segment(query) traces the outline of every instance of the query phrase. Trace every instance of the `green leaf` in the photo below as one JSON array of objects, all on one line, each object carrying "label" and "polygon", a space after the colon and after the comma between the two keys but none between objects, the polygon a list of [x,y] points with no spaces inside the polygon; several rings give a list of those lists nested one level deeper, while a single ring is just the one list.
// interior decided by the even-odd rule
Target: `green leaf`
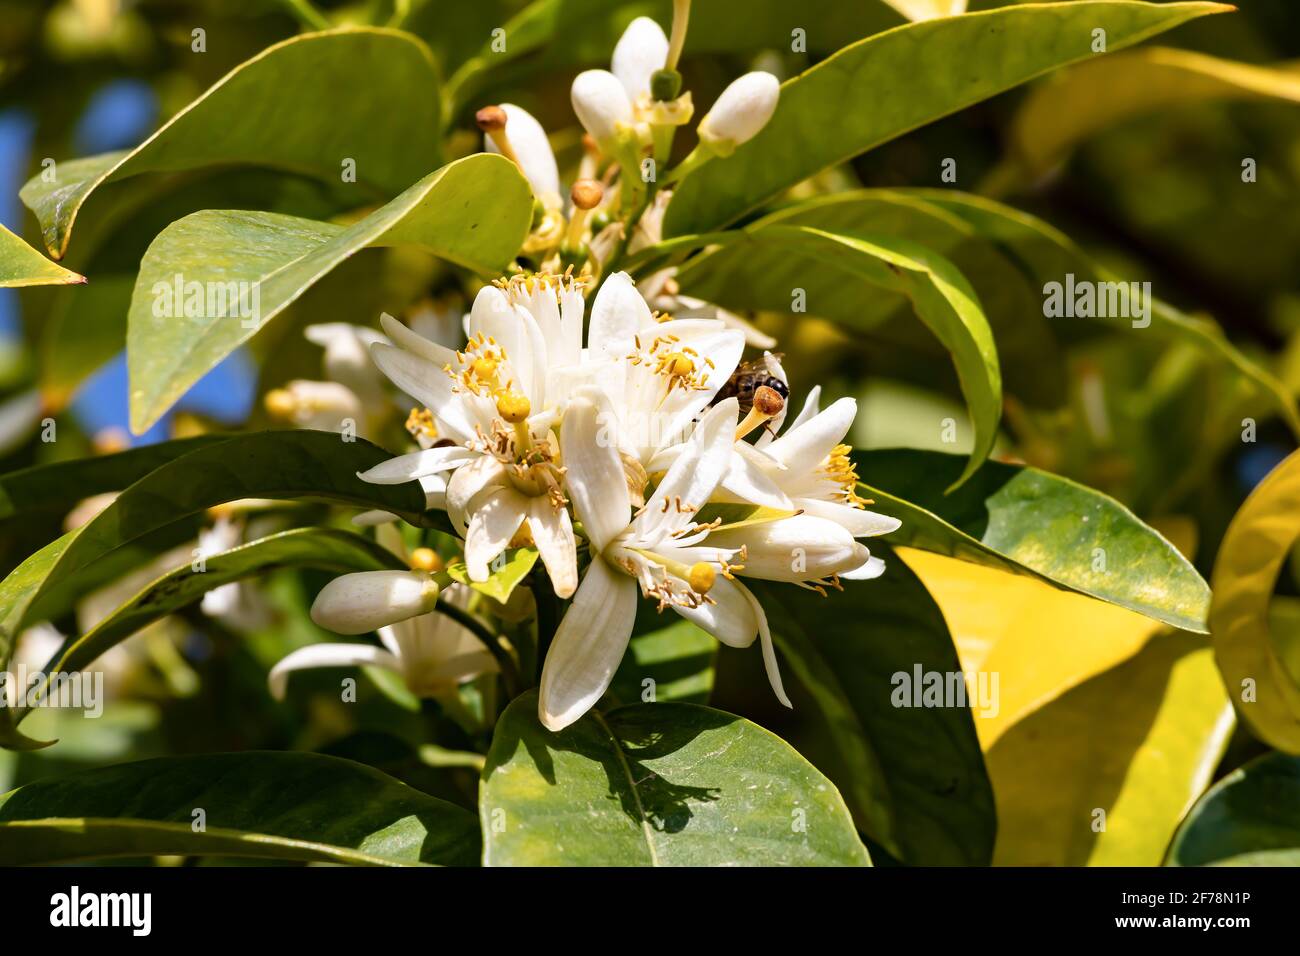
[{"label": "green leaf", "polygon": [[467,570],[463,561],[450,564],[446,570],[452,578],[503,604],[507,602],[515,589],[533,569],[539,557],[539,553],[535,548],[521,547],[504,552],[501,559],[492,563],[489,578],[482,582],[474,582],[469,579]]},{"label": "green leaf", "polygon": [[[427,795],[369,767],[338,758],[306,753],[249,752],[160,758],[96,769],[32,783],[0,797],[0,864],[13,865],[156,855],[209,855],[368,865],[473,865],[480,845],[472,813]],[[196,829],[195,810],[203,810],[205,829]]]},{"label": "green leaf", "polygon": [[[711,635],[676,615],[666,615],[674,619],[667,622],[652,610],[654,626],[640,632],[639,621],[628,648],[611,682],[607,698],[618,706],[645,701],[646,690],[653,688],[653,702],[679,701],[691,703],[707,703],[714,683],[714,666],[719,644]],[[648,602],[638,602],[639,616],[652,606]],[[647,687],[646,680],[654,682]]]},{"label": "green leaf", "polygon": [[885,576],[870,582],[843,582],[844,591],[825,598],[806,589],[755,581],[754,590],[765,609],[785,673],[793,677],[791,729],[777,728],[840,787],[860,829],[904,863],[920,865],[986,865],[992,856],[996,826],[993,796],[969,707],[895,706],[892,699],[901,674],[914,681],[917,667],[924,673],[956,674],[963,671],[942,613],[919,580],[899,557],[877,546],[871,549],[887,561]]},{"label": "green leaf", "polygon": [[[1035,405],[1057,407],[1064,401],[1066,376],[1054,330],[1042,314],[1041,291],[1029,283],[1018,264],[961,217],[907,190],[865,189],[837,193],[793,204],[747,225],[750,235],[770,225],[798,225],[869,241],[882,235],[909,241],[945,258],[972,284],[992,331],[1006,390]],[[942,354],[933,337],[918,326],[907,298],[850,276],[842,269],[806,256],[790,256],[790,250],[775,244],[738,243],[734,240],[688,262],[679,270],[678,281],[691,294],[736,310],[792,311],[792,289],[804,289],[803,306],[807,313],[828,319],[875,343],[925,354]],[[649,247],[643,256],[654,257],[657,247]]]},{"label": "green leaf", "polygon": [[862,480],[858,494],[875,501],[869,508],[898,518],[903,525],[888,537],[892,545],[908,545],[996,568],[1034,576],[1051,584],[1124,607],[1184,630],[1205,633],[1211,591],[1192,565],[1171,544],[1122,505],[1107,496],[1062,477],[1029,467],[987,461],[965,486],[948,495],[945,490],[963,466],[961,457],[926,451],[895,449],[854,453]]},{"label": "green leaf", "polygon": [[853,44],[783,84],[777,111],[764,130],[726,159],[708,162],[681,180],[663,222],[665,237],[705,232],[732,222],[803,180],[918,127],[986,99],[1060,66],[1092,57],[1093,30],[1105,29],[1109,51],[1119,50],[1196,17],[1233,9],[1218,3],[1187,2],[1154,4],[1112,0],[1094,2],[1033,4],[905,25]]},{"label": "green leaf", "polygon": [[[202,571],[189,564],[159,577],[66,647],[45,673],[69,673],[83,670],[109,649],[150,624],[198,600],[215,587],[285,567],[306,567],[341,573],[378,570],[404,570],[407,566],[391,551],[353,532],[322,528],[301,528],[274,534],[220,553],[205,556]],[[21,721],[26,712],[20,712],[16,720]]]},{"label": "green leaf", "polygon": [[34,176],[20,191],[21,200],[37,214],[49,252],[57,259],[64,256],[78,210],[100,185],[140,174],[182,171],[225,164],[251,164],[295,171],[334,181],[342,179],[345,161],[354,161],[356,181],[366,188],[358,203],[400,191],[440,164],[438,75],[428,48],[410,33],[376,28],[350,28],[295,37],[270,47],[231,71],[136,149],[61,163],[52,184]]},{"label": "green leaf", "polygon": [[1210,630],[1214,637],[1216,659],[1223,679],[1243,720],[1258,738],[1287,753],[1300,753],[1300,685],[1288,670],[1270,633],[1270,604],[1279,574],[1300,534],[1300,451],[1282,461],[1252,492],[1235,515],[1220,545],[1212,576],[1214,597],[1210,612]]},{"label": "green leaf", "polygon": [[47,259],[4,226],[0,224],[0,288],[74,284],[87,282],[84,277],[68,270]]},{"label": "green leaf", "polygon": [[185,454],[228,439],[228,435],[210,434],[190,438],[161,442],[111,454],[29,467],[0,476],[0,521],[17,517],[27,517],[38,512],[66,514],[81,500],[94,495],[123,489],[157,468]]},{"label": "green leaf", "polygon": [[32,555],[0,583],[0,670],[9,658],[13,637],[18,633],[30,604],[45,590],[105,557],[116,549],[183,518],[221,503],[246,498],[319,498],[346,505],[392,512],[415,524],[426,524],[424,496],[417,481],[388,487],[364,482],[356,474],[390,457],[381,449],[362,440],[345,441],[335,433],[307,431],[275,431],[242,435],[201,448],[162,465],[126,489],[95,518]]},{"label": "green leaf", "polygon": [[1132,658],[1062,694],[1008,728],[987,751],[987,762],[997,798],[999,829],[994,865],[1037,866],[1158,866],[1181,817],[1210,781],[1233,727],[1232,713],[1214,668],[1207,638],[1168,633],[1154,637]]},{"label": "green leaf", "polygon": [[1170,848],[1167,863],[1178,866],[1245,865],[1300,866],[1300,758],[1278,753],[1271,753],[1258,758],[1235,770],[1217,783],[1199,799],[1180,827]]},{"label": "green leaf", "polygon": [[[349,227],[268,213],[219,210],[199,211],[172,224],[153,241],[141,263],[128,320],[127,342],[132,430],[143,434],[196,381],[336,267],[365,247],[411,244],[479,273],[499,273],[519,250],[531,222],[531,191],[515,165],[499,156],[479,154],[454,162],[427,176],[392,201]],[[198,300],[190,300],[190,287],[200,290]]]},{"label": "green leaf", "polygon": [[531,691],[512,702],[498,722],[480,787],[480,817],[485,838],[484,865],[698,866],[703,865],[869,865],[869,859],[836,788],[780,739],[741,718],[705,707],[682,703],[641,704],[602,714],[594,709],[563,731],[551,734],[538,721],[536,693]]},{"label": "green leaf", "polygon": [[1077,65],[1034,90],[1020,108],[1012,127],[1012,151],[1023,170],[1016,178],[1025,183],[1050,171],[1079,143],[1101,131],[1132,118],[1186,104],[1225,99],[1276,99],[1300,104],[1300,75],[1285,66],[1274,68],[1236,62],[1186,50],[1152,47]]},{"label": "green leaf", "polygon": [[[873,289],[884,289],[908,300],[916,314],[952,355],[974,427],[975,440],[967,468],[954,484],[967,480],[989,454],[996,439],[1002,404],[1001,376],[993,334],[976,295],[964,276],[946,258],[912,241],[881,234],[850,236],[802,225],[760,222],[744,231],[744,240],[730,242],[722,253],[728,257],[712,271],[712,280],[703,274],[716,257],[706,257],[684,273],[682,281],[696,294],[723,305],[737,303],[737,299],[754,294],[734,291],[760,281],[775,298],[757,306],[751,297],[749,305],[758,308],[789,308],[791,289],[802,288],[802,276],[825,268],[838,271],[841,290],[853,290],[859,300],[871,296],[854,279]],[[809,302],[814,314],[822,307],[817,299]]]},{"label": "green leaf", "polygon": [[[1069,237],[1040,219],[984,197],[938,189],[908,189],[907,193],[925,200],[966,220],[980,235],[1002,246],[1019,264],[1037,288],[1043,289],[1048,282],[1063,282],[1071,272],[1081,281],[1115,281],[1125,279],[1097,266]],[[1283,415],[1293,433],[1300,437],[1300,408],[1287,387],[1231,344],[1215,321],[1187,315],[1154,297],[1151,303],[1150,326],[1146,329],[1133,329],[1131,318],[1076,320],[1082,323],[1097,322],[1135,332],[1143,332],[1192,343],[1207,353],[1217,355],[1272,401]]]}]

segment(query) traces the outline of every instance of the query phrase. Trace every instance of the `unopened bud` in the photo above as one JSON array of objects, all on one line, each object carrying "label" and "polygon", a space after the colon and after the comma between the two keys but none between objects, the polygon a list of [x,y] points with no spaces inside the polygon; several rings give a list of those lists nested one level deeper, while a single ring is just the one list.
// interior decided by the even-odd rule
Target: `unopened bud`
[{"label": "unopened bud", "polygon": [[700,123],[697,131],[701,140],[717,154],[723,156],[729,155],[738,146],[750,140],[762,130],[774,113],[779,99],[780,85],[775,76],[759,71],[743,75],[726,88]]},{"label": "unopened bud", "polygon": [[433,549],[426,547],[420,547],[412,551],[409,562],[412,568],[416,570],[434,573],[444,570],[444,565],[442,559]]},{"label": "unopened bud", "polygon": [[476,123],[483,132],[488,133],[503,130],[507,123],[507,114],[500,106],[491,105],[476,111]]},{"label": "unopened bud", "polygon": [[633,106],[624,87],[612,73],[604,70],[587,70],[575,77],[571,90],[571,98],[574,111],[584,128],[602,146],[615,140],[620,125],[631,124],[633,117]]},{"label": "unopened bud", "polygon": [[438,602],[439,586],[426,571],[408,571],[377,571],[346,574],[331,581],[320,591],[311,608],[310,616],[318,626],[342,634],[363,634],[432,611]]},{"label": "unopened bud", "polygon": [[592,210],[602,201],[604,193],[603,185],[599,181],[590,179],[581,179],[574,182],[571,192],[571,197],[574,207],[583,210]]}]

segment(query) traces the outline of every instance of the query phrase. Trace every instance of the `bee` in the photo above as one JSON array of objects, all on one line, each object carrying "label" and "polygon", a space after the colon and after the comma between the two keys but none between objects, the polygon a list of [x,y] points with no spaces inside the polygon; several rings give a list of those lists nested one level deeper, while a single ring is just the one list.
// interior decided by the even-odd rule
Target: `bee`
[{"label": "bee", "polygon": [[784,401],[789,399],[789,389],[787,383],[775,373],[782,353],[767,353],[761,360],[741,362],[728,380],[719,391],[710,404],[716,404],[726,399],[734,397],[738,400],[742,417],[748,414],[753,406],[755,392],[761,387],[769,387],[778,393]]}]

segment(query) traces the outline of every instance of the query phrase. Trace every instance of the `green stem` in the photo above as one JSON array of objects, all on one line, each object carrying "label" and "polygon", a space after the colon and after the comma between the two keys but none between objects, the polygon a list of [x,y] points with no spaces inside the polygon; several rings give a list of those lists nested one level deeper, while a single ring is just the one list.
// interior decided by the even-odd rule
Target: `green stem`
[{"label": "green stem", "polygon": [[464,610],[449,604],[439,604],[436,608],[437,612],[445,614],[469,630],[482,642],[495,659],[500,669],[507,696],[512,699],[519,693],[519,673],[513,658],[494,633],[490,630],[475,616]]},{"label": "green stem", "polygon": [[313,6],[309,0],[281,0],[282,4],[305,26],[318,30],[326,30],[331,28],[331,24],[324,15]]}]

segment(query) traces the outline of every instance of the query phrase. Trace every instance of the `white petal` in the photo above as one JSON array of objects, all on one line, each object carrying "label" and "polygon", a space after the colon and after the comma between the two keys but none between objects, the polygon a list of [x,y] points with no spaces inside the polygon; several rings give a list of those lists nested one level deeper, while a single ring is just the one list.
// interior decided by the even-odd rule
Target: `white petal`
[{"label": "white petal", "polygon": [[531,499],[528,519],[530,531],[552,584],[556,596],[563,599],[572,596],[578,584],[577,562],[575,537],[567,508],[556,509],[545,495]]},{"label": "white petal", "polygon": [[612,58],[612,71],[622,84],[629,98],[634,101],[643,94],[649,94],[652,75],[665,67],[669,50],[669,41],[663,30],[657,22],[647,17],[637,17],[629,25],[615,46]]},{"label": "white petal", "polygon": [[634,336],[641,330],[655,324],[651,312],[627,272],[619,272],[608,277],[597,294],[592,306],[588,332],[588,348],[621,358],[632,346]]},{"label": "white petal", "polygon": [[542,397],[540,393],[546,358],[545,343],[540,329],[529,311],[512,303],[503,291],[493,286],[485,286],[477,295],[470,314],[469,331],[471,338],[480,334],[492,339],[503,349],[509,367],[505,375],[517,378],[513,386],[534,401],[535,411],[540,411]]},{"label": "white petal", "polygon": [[603,551],[615,537],[627,528],[631,508],[625,470],[617,448],[615,421],[608,398],[599,389],[585,389],[569,404],[561,432],[561,452],[566,471],[566,485],[576,516],[582,523],[595,551]]},{"label": "white petal", "polygon": [[506,480],[504,466],[495,458],[484,455],[455,471],[448,483],[446,492],[445,505],[453,525],[463,534],[469,519],[468,509],[473,499],[489,486],[503,484]]},{"label": "white petal", "polygon": [[381,324],[387,334],[396,345],[430,362],[439,369],[456,362],[456,353],[451,349],[430,340],[418,334],[389,314],[383,313],[381,317]]},{"label": "white petal", "polygon": [[[548,196],[560,197],[559,175],[555,157],[544,129],[532,115],[519,106],[504,102],[501,106],[507,117],[505,134],[518,159],[522,172],[530,183],[537,198],[545,200]],[[491,139],[485,137],[485,147],[489,152],[500,153]]]},{"label": "white petal", "polygon": [[616,76],[606,70],[588,70],[581,73],[574,79],[571,90],[571,100],[574,111],[584,128],[598,143],[608,144],[614,140],[621,125],[630,124],[633,119],[632,101]]},{"label": "white petal", "polygon": [[804,498],[798,498],[794,503],[808,514],[829,520],[843,527],[854,537],[874,536],[893,532],[902,525],[897,518],[854,507],[844,503]]},{"label": "white petal", "polygon": [[843,579],[854,580],[868,580],[877,578],[883,575],[886,569],[885,561],[875,557],[870,557],[859,567],[845,572],[841,572],[839,576]]},{"label": "white petal", "polygon": [[706,603],[696,608],[673,606],[674,610],[727,646],[741,648],[750,646],[756,637],[758,625],[751,606],[742,586],[737,582],[719,577],[708,595],[715,603]]},{"label": "white petal", "polygon": [[401,520],[399,516],[393,513],[381,510],[369,510],[355,515],[351,520],[352,524],[358,527],[373,527],[383,525]]},{"label": "white petal", "polygon": [[788,708],[794,708],[784,690],[766,614],[757,598],[745,586],[737,584],[750,603],[756,616],[761,643],[764,663],[769,681],[779,701]]},{"label": "white petal", "polygon": [[809,420],[789,429],[786,433],[762,449],[765,453],[783,464],[801,471],[810,471],[819,466],[847,434],[856,414],[856,400],[847,397],[839,400]]},{"label": "white petal", "polygon": [[358,475],[362,480],[377,484],[400,484],[455,468],[480,456],[477,452],[458,446],[441,446],[392,458]]},{"label": "white petal", "polygon": [[399,348],[377,344],[371,347],[371,354],[380,370],[401,390],[432,411],[451,433],[450,437],[463,442],[473,440],[476,434],[473,421],[459,395],[453,392],[453,379],[439,366]]},{"label": "white petal", "polygon": [[572,602],[557,630],[544,664],[539,693],[539,718],[549,730],[558,731],[573,723],[595,704],[606,690],[625,652],[636,616],[637,588],[632,579],[613,569],[600,557],[592,560]]},{"label": "white petal", "polygon": [[392,571],[353,572],[333,579],[318,594],[310,610],[311,619],[320,627],[343,634],[360,634],[428,612],[435,606],[439,590],[429,574],[419,571]]},{"label": "white petal", "polygon": [[706,541],[708,546],[729,549],[747,549],[740,575],[768,580],[792,582],[822,579],[860,566],[869,556],[868,550],[860,544],[841,526],[822,518],[804,514],[779,520],[711,533]]},{"label": "white petal", "polygon": [[268,676],[269,689],[274,699],[281,700],[285,697],[289,672],[297,670],[328,667],[378,666],[401,674],[401,667],[394,655],[382,648],[370,645],[337,644],[327,643],[306,646],[292,652],[273,666]]},{"label": "white petal", "polygon": [[669,529],[678,529],[690,523],[692,515],[706,504],[730,465],[738,414],[738,402],[733,397],[713,407],[701,420],[690,440],[687,449],[670,468],[635,522],[639,534],[651,539]]},{"label": "white petal", "polygon": [[474,498],[469,509],[469,518],[465,541],[465,562],[470,579],[477,582],[486,581],[490,575],[489,563],[506,549],[509,542],[519,528],[528,510],[528,500],[520,493],[512,488],[498,488],[489,490]]},{"label": "white petal", "polygon": [[717,490],[725,494],[715,494],[719,501],[731,500],[779,510],[794,510],[795,506],[763,468],[760,463],[762,459],[753,451],[753,447],[743,442],[736,442],[729,467]]}]

